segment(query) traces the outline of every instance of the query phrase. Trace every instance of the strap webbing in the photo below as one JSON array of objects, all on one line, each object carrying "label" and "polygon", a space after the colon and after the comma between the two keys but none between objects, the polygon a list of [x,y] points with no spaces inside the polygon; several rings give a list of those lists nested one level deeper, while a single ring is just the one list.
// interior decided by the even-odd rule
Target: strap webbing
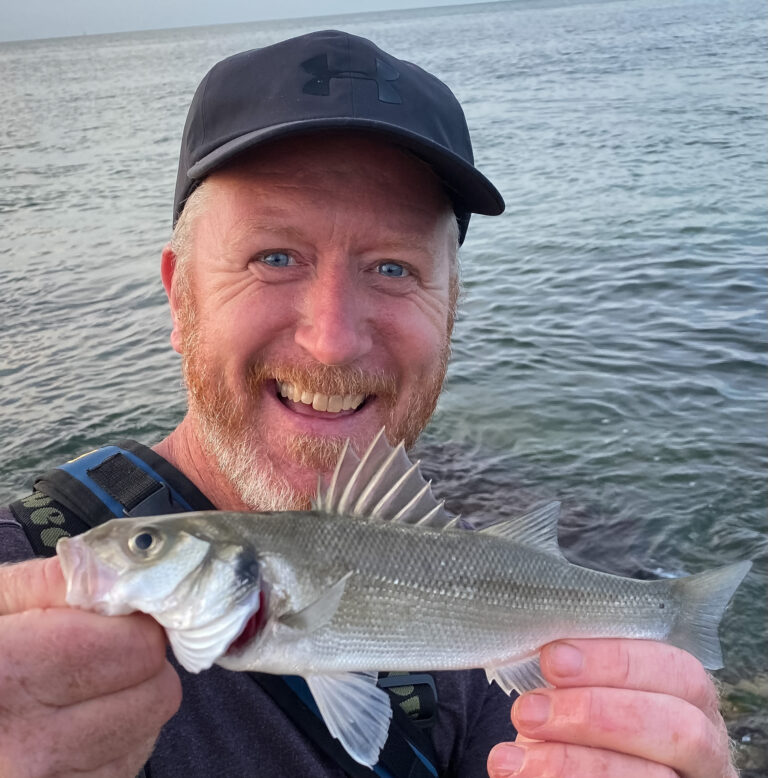
[{"label": "strap webbing", "polygon": [[39,491],[35,492],[10,504],[10,510],[22,527],[36,556],[41,557],[53,556],[56,552],[56,544],[60,538],[79,534],[91,528],[79,516],[62,503]]},{"label": "strap webbing", "polygon": [[119,502],[128,513],[160,488],[162,488],[158,481],[136,466],[123,453],[116,453],[87,471],[88,475],[113,498]]}]

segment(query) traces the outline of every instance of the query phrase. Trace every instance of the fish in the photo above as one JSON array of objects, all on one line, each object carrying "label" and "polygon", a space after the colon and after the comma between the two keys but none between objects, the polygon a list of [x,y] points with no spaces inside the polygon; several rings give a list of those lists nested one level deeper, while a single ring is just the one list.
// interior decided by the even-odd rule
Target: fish
[{"label": "fish", "polygon": [[347,443],[329,480],[321,478],[310,510],[261,513],[210,511],[111,520],[78,536],[59,539],[57,547],[69,605],[113,616],[139,611],[152,615],[164,628],[178,662],[193,674],[217,664],[229,670],[303,676],[329,731],[358,763],[374,766],[386,740],[392,715],[389,697],[377,684],[377,672],[481,669],[508,694],[548,685],[540,670],[540,647],[556,639],[588,637],[652,638],[687,650],[711,670],[723,666],[717,628],[725,609],[752,564],[747,560],[682,578],[643,582],[577,566],[563,556],[557,542],[558,502],[477,528],[446,510],[400,444],[392,448],[382,429],[361,458]]}]

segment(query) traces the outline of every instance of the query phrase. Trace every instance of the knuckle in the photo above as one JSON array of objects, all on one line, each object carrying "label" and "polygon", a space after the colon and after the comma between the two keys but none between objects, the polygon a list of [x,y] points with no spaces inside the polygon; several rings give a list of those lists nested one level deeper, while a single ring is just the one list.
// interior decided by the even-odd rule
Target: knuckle
[{"label": "knuckle", "polygon": [[704,668],[693,656],[681,650],[672,652],[671,659],[674,670],[678,678],[682,679],[682,697],[700,707],[704,704],[709,704],[715,695],[713,687]]},{"label": "knuckle", "polygon": [[546,750],[547,764],[547,768],[544,774],[549,778],[566,778],[578,773],[578,768],[574,752],[574,747],[567,744],[557,745],[549,745]]},{"label": "knuckle", "polygon": [[141,662],[145,673],[149,676],[157,674],[163,666],[166,654],[165,637],[164,631],[153,619],[140,615],[130,615],[125,618],[130,630],[130,649],[135,661]]},{"label": "knuckle", "polygon": [[709,719],[699,709],[692,709],[691,715],[678,720],[670,721],[671,741],[674,753],[673,758],[676,766],[684,767],[697,764],[707,764],[711,765],[723,760],[723,739]]},{"label": "knuckle", "polygon": [[[572,776],[584,774],[585,768],[582,757],[585,749],[581,747],[565,744],[559,750],[562,755],[560,763],[560,772],[554,773],[554,778],[569,778]],[[601,774],[597,773],[591,774],[596,778]]]},{"label": "knuckle", "polygon": [[180,678],[172,666],[166,660],[165,665],[161,671],[161,677],[159,680],[157,693],[162,711],[161,716],[163,723],[176,713],[182,701],[182,688]]},{"label": "knuckle", "polygon": [[720,712],[720,691],[713,676],[699,665],[700,671],[699,702],[699,706],[710,719],[717,721],[721,721]]},{"label": "knuckle", "polygon": [[615,645],[614,666],[616,670],[618,686],[623,687],[631,687],[633,684],[634,669],[629,646],[627,641],[616,641]]},{"label": "knuckle", "polygon": [[579,696],[579,704],[576,711],[579,723],[583,726],[591,727],[596,726],[603,728],[605,721],[604,709],[599,692],[595,688],[589,687],[582,690]]}]

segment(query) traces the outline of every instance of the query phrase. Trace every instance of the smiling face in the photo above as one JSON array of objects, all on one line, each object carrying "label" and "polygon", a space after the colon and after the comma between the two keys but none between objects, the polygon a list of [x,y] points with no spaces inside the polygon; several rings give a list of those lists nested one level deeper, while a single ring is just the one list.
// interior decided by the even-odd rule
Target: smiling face
[{"label": "smiling face", "polygon": [[245,506],[262,510],[303,506],[315,491],[318,473],[331,470],[346,438],[362,451],[384,424],[390,441],[412,444],[433,411],[445,375],[455,294],[456,225],[448,200],[429,169],[409,154],[375,140],[349,134],[281,141],[244,162],[209,177],[196,195],[188,248],[170,286],[175,328],[172,340],[182,355],[190,410],[184,424],[206,461],[196,463],[198,483],[221,508]]}]

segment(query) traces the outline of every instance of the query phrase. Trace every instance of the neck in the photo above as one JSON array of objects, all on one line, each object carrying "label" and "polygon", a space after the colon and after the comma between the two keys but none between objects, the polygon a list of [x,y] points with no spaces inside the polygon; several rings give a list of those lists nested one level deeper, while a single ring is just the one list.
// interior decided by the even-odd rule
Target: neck
[{"label": "neck", "polygon": [[211,460],[200,444],[199,439],[195,432],[192,422],[188,415],[176,429],[164,439],[152,447],[154,451],[165,459],[194,483],[218,510],[242,511],[253,510],[255,506],[246,506],[219,468],[216,462]]}]

